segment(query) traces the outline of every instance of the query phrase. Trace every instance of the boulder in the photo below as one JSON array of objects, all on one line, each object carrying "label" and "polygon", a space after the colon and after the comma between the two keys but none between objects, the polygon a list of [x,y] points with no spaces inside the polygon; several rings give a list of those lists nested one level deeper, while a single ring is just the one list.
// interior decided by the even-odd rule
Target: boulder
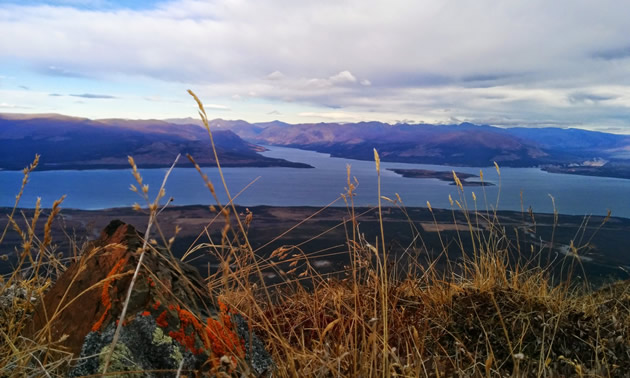
[{"label": "boulder", "polygon": [[[235,311],[211,296],[197,269],[169,256],[163,251],[153,249],[146,252],[138,278],[135,283],[120,337],[113,352],[108,372],[123,371],[125,376],[173,376],[176,371],[214,373],[222,372],[248,376],[268,375],[274,365],[263,344],[251,331],[244,318]],[[112,221],[103,231],[100,238],[73,264],[62,274],[37,307],[27,331],[35,340],[46,341],[60,340],[61,346],[80,357],[70,373],[72,377],[102,372],[129,286],[141,252],[142,238],[133,227],[120,221]]]}]

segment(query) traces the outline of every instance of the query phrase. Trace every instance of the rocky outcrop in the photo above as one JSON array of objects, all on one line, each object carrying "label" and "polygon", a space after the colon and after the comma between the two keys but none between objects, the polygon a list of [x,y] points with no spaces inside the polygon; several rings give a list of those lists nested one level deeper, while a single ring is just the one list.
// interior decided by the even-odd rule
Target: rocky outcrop
[{"label": "rocky outcrop", "polygon": [[[176,371],[220,372],[258,376],[270,373],[272,362],[262,343],[250,330],[244,318],[226,305],[211,297],[196,269],[156,250],[146,252],[140,274],[135,284],[119,340],[113,352],[108,372],[118,371],[128,376],[173,376]],[[110,352],[113,337],[132,276],[139,259],[142,240],[134,228],[119,221],[113,221],[102,232],[101,237],[81,259],[68,268],[46,295],[34,314],[29,333],[38,340],[62,340],[61,345],[80,357],[69,375],[76,376],[95,374],[102,371],[106,357]]]}]

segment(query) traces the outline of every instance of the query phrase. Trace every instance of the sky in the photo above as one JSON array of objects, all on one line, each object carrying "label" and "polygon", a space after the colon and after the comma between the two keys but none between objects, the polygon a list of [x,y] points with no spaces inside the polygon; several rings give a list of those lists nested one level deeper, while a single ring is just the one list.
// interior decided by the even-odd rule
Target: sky
[{"label": "sky", "polygon": [[209,117],[263,122],[278,119],[290,123],[371,121],[450,124],[464,122],[502,126],[574,127],[630,134],[630,2],[615,0],[508,0],[314,0],[203,0],[143,1],[121,0],[0,0],[0,112],[29,113],[57,113],[92,118],[166,118],[197,117],[196,104],[185,90],[193,89],[205,104]]}]

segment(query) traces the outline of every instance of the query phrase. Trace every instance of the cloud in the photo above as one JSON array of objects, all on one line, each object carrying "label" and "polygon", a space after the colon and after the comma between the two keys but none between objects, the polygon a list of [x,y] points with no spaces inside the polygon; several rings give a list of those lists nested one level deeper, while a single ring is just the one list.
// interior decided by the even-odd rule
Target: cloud
[{"label": "cloud", "polygon": [[297,115],[301,117],[315,118],[319,118],[337,120],[356,120],[361,118],[356,115],[350,113],[342,112],[302,112]]},{"label": "cloud", "polygon": [[630,58],[630,46],[625,46],[621,47],[612,48],[607,50],[601,50],[593,54],[593,57],[605,60],[614,60],[621,59]]},{"label": "cloud", "polygon": [[267,115],[280,115],[283,113],[278,112],[280,111],[274,110],[269,112],[268,111]]},{"label": "cloud", "polygon": [[284,78],[286,76],[279,71],[275,71],[266,76],[266,79],[271,80],[280,80]]},{"label": "cloud", "polygon": [[204,108],[208,109],[219,110],[229,110],[231,109],[227,106],[218,104],[204,104]]},{"label": "cloud", "polygon": [[51,76],[55,76],[71,78],[80,78],[85,77],[85,75],[62,68],[54,66],[49,66],[40,70],[43,74]]},{"label": "cloud", "polygon": [[397,120],[393,123],[396,124],[417,124],[417,122],[415,120],[411,119],[400,119],[402,120]]},{"label": "cloud", "polygon": [[0,104],[0,109],[30,109],[31,107],[19,105],[8,103],[3,102],[1,103]]},{"label": "cloud", "polygon": [[99,94],[86,93],[82,94],[70,94],[69,96],[73,97],[77,97],[87,99],[116,99],[117,97],[109,95]]},{"label": "cloud", "polygon": [[[387,77],[388,72],[411,77],[420,72],[451,78],[502,75],[518,72],[536,72],[569,67],[574,69],[603,45],[611,47],[595,55],[603,57],[614,57],[625,54],[624,44],[630,28],[621,15],[627,9],[616,0],[608,0],[591,6],[560,2],[550,5],[537,1],[517,0],[496,8],[489,0],[459,4],[452,1],[430,0],[421,4],[411,0],[402,0],[390,5],[374,0],[340,2],[324,1],[314,4],[262,0],[255,5],[225,0],[207,1],[181,0],[161,3],[152,9],[138,10],[6,5],[0,8],[0,26],[14,31],[12,38],[1,41],[3,55],[45,64],[51,74],[75,76],[85,72],[143,74],[168,80],[200,80],[209,82],[237,78],[251,80],[271,72],[291,73],[296,77],[321,77],[324,72],[353,72],[338,79],[354,81],[359,77]],[[526,24],[518,24],[518,20],[527,20]],[[576,9],[567,13],[567,7]]]},{"label": "cloud", "polygon": [[151,102],[162,103],[175,104],[179,104],[183,103],[183,101],[170,98],[166,98],[159,95],[149,95],[151,96],[146,96],[142,98],[145,100]]},{"label": "cloud", "polygon": [[474,74],[465,76],[460,79],[464,82],[495,82],[504,79],[508,79],[517,75],[516,73],[508,74],[486,73],[484,74]]},{"label": "cloud", "polygon": [[[321,1],[313,2],[262,0],[256,2],[184,0],[153,2],[141,9],[99,4],[99,0],[65,0],[64,6],[50,6],[40,2],[0,4],[0,30],[11,30],[11,38],[0,39],[0,61],[43,76],[60,84],[71,80],[74,93],[91,93],[88,84],[131,87],[142,102],[149,92],[138,89],[149,83],[166,92],[194,85],[202,96],[217,105],[229,100],[235,113],[246,104],[254,108],[242,112],[264,116],[271,107],[286,115],[321,109],[332,103],[361,118],[378,117],[383,120],[411,119],[448,122],[448,118],[492,120],[520,120],[526,125],[541,122],[567,122],[614,127],[630,124],[630,48],[627,37],[630,33],[626,5],[618,0],[572,1],[515,0],[498,5],[492,0],[468,1],[440,0],[383,2],[376,0]],[[235,103],[241,96],[250,102]]]},{"label": "cloud", "polygon": [[568,98],[569,102],[574,104],[581,103],[588,103],[592,104],[614,99],[617,97],[613,95],[605,95],[589,93],[577,92],[569,95]]},{"label": "cloud", "polygon": [[356,83],[357,81],[356,77],[350,72],[346,70],[338,73],[339,74],[334,75],[329,78],[330,82],[334,85],[340,85]]}]

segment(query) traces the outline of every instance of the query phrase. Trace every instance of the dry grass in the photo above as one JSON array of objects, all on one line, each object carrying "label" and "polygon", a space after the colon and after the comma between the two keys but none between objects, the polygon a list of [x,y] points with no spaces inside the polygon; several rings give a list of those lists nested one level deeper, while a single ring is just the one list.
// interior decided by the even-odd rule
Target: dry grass
[{"label": "dry grass", "polygon": [[[207,279],[208,290],[224,302],[240,310],[254,331],[264,340],[276,364],[275,377],[332,376],[336,377],[513,376],[623,376],[630,367],[630,285],[618,284],[592,295],[585,285],[571,282],[574,270],[582,271],[577,245],[561,264],[566,280],[555,284],[548,265],[541,264],[548,247],[541,245],[525,254],[508,236],[497,219],[498,198],[490,207],[483,192],[483,209],[478,209],[477,197],[473,194],[473,204],[468,204],[458,177],[459,198],[452,199],[454,229],[458,231],[456,240],[442,238],[443,224],[422,225],[440,236],[441,246],[430,253],[426,246],[406,251],[406,256],[389,256],[382,226],[381,199],[405,211],[401,198],[389,199],[379,196],[380,235],[363,235],[359,229],[353,201],[357,184],[348,168],[347,188],[341,198],[347,206],[348,216],[337,225],[346,229],[349,266],[341,273],[323,276],[309,263],[313,253],[305,253],[297,246],[283,246],[267,257],[259,256],[246,239],[252,213],[238,214],[233,204],[239,193],[231,197],[219,165],[223,185],[229,199],[227,204],[219,202],[213,182],[195,165],[216,202],[206,229],[181,259],[189,259],[206,252],[219,259],[221,268]],[[36,302],[68,263],[56,254],[50,238],[50,227],[64,198],[56,201],[46,215],[38,203],[33,219],[18,219],[15,209],[9,217],[11,229],[3,230],[0,243],[7,232],[17,232],[23,240],[22,251],[15,251],[18,263],[12,275],[3,278],[0,294],[14,301],[0,313],[0,376],[63,376],[73,359],[43,333],[38,340],[26,340],[21,332]],[[162,187],[152,202],[133,161],[134,175],[141,189],[131,186],[146,201],[149,220],[143,250],[151,248],[153,236],[170,252],[177,229],[170,238],[159,225],[159,201],[165,194]],[[447,256],[451,243],[461,248],[461,259],[454,261]],[[201,101],[191,92],[199,106],[200,114],[212,141],[212,135]],[[410,230],[423,246],[421,229],[409,218]],[[38,238],[35,231],[39,218],[46,218],[42,239]],[[221,223],[221,240],[212,240],[209,230]],[[282,278],[280,283],[269,284],[264,277],[270,272]],[[458,225],[455,211],[462,211],[467,222]],[[24,173],[24,187],[39,158]],[[375,150],[376,172],[380,179],[379,157]],[[6,293],[18,289],[25,291],[23,297]],[[449,262],[437,269],[439,259]],[[529,214],[530,223],[535,225],[534,214]],[[19,205],[21,190],[14,207]]]}]

